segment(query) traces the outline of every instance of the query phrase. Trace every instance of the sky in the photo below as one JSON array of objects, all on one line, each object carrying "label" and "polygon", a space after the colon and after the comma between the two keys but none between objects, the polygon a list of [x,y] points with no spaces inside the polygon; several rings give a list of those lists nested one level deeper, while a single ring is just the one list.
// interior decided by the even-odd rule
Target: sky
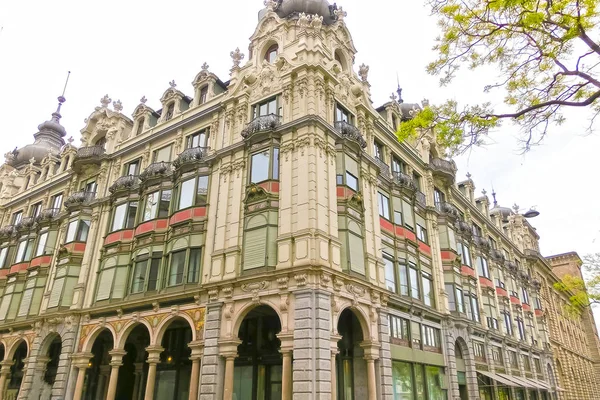
[{"label": "sky", "polygon": [[[229,53],[238,47],[247,57],[249,40],[256,27],[258,11],[263,7],[263,0],[194,1],[174,0],[169,1],[139,0],[93,2],[72,0],[42,0],[16,1],[0,0],[0,152],[5,152],[32,142],[37,125],[48,119],[57,106],[56,99],[62,92],[68,70],[72,72],[65,96],[67,100],[62,109],[62,124],[78,144],[85,117],[89,116],[105,94],[124,103],[124,112],[130,116],[142,96],[147,96],[149,106],[159,110],[161,96],[173,79],[184,93],[193,95],[192,81],[204,62],[225,82],[232,64]],[[467,172],[471,173],[478,194],[484,189],[490,194],[493,188],[501,205],[510,207],[515,203],[525,210],[535,205],[541,215],[530,221],[541,236],[541,251],[545,255],[576,251],[581,255],[600,251],[600,208],[592,202],[599,197],[600,189],[595,173],[599,170],[597,157],[600,141],[599,133],[585,134],[587,113],[569,113],[566,125],[553,129],[542,145],[525,154],[521,154],[517,129],[508,124],[490,135],[488,147],[475,149],[456,160],[459,168],[457,180],[464,180]],[[419,103],[426,98],[433,104],[455,98],[461,105],[490,101],[502,111],[502,93],[483,94],[484,84],[494,82],[495,71],[463,72],[449,87],[439,88],[438,78],[426,73],[425,66],[436,58],[432,48],[439,31],[435,19],[421,1],[407,0],[370,1],[358,0],[340,0],[336,3],[348,13],[346,20],[358,52],[353,69],[364,63],[370,66],[369,78],[374,106],[387,102],[399,79],[405,101]],[[596,312],[596,320],[600,326],[600,312]]]}]

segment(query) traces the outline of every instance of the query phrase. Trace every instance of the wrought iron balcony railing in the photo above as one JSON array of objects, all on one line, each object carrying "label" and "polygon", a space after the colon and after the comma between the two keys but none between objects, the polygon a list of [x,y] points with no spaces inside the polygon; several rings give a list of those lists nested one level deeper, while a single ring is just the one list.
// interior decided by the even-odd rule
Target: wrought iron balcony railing
[{"label": "wrought iron balcony railing", "polygon": [[440,202],[436,203],[436,208],[443,214],[450,217],[457,218],[460,216],[458,209],[455,206],[448,202],[442,201],[444,202]]},{"label": "wrought iron balcony railing", "polygon": [[267,131],[273,130],[280,126],[282,121],[282,117],[278,115],[274,114],[267,114],[269,115],[259,116],[250,121],[246,127],[241,133],[243,138],[247,138],[254,134],[258,132]]},{"label": "wrought iron balcony railing", "polygon": [[366,148],[367,144],[360,131],[358,128],[345,121],[336,121],[335,126],[336,130],[346,139],[354,141],[359,144],[362,148]]},{"label": "wrought iron balcony railing", "polygon": [[416,194],[416,200],[422,207],[426,207],[427,206],[426,202],[426,198],[425,194],[420,191],[417,191]]},{"label": "wrought iron balcony railing", "polygon": [[82,191],[76,192],[70,195],[65,201],[65,207],[69,208],[71,207],[88,204],[95,199],[96,192],[90,192],[83,190]]},{"label": "wrought iron balcony railing", "polygon": [[20,231],[30,229],[35,223],[36,222],[34,217],[23,217],[15,226],[16,229]]},{"label": "wrought iron balcony railing", "polygon": [[45,209],[40,212],[36,219],[38,222],[46,221],[54,219],[60,213],[60,209],[56,208],[48,208],[50,209]]},{"label": "wrought iron balcony railing", "polygon": [[139,181],[139,177],[136,175],[127,175],[119,178],[109,187],[109,192],[114,193],[123,190],[130,190],[134,188],[138,185]]},{"label": "wrought iron balcony railing", "polygon": [[173,170],[171,162],[157,162],[150,164],[139,176],[139,180],[144,181],[154,178],[170,176]]},{"label": "wrought iron balcony railing", "polygon": [[401,186],[408,188],[412,190],[416,190],[416,186],[412,177],[409,175],[399,171],[394,171],[396,172],[392,172],[392,175],[395,183]]},{"label": "wrought iron balcony railing", "polygon": [[0,228],[0,236],[5,237],[10,236],[16,232],[15,226],[13,225],[8,225]]},{"label": "wrought iron balcony railing", "polygon": [[466,236],[469,237],[472,235],[472,229],[470,224],[462,220],[459,220],[456,225],[457,227],[457,231],[461,234]]},{"label": "wrought iron balcony railing", "polygon": [[476,246],[483,249],[488,249],[491,247],[490,242],[487,238],[481,236],[475,235],[473,238],[473,240]]},{"label": "wrought iron balcony railing", "polygon": [[184,165],[194,163],[202,160],[208,153],[210,149],[209,147],[193,147],[183,151],[177,158],[173,163],[174,168],[179,168]]},{"label": "wrought iron balcony railing", "polygon": [[76,159],[81,160],[87,159],[98,158],[105,154],[105,149],[103,145],[96,145],[94,146],[84,147],[77,149]]}]

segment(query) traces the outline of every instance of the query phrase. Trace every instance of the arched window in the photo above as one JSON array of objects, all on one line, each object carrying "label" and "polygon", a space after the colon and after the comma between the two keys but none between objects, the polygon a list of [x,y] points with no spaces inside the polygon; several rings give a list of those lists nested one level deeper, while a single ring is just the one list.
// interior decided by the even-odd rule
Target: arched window
[{"label": "arched window", "polygon": [[265,60],[270,63],[274,63],[275,60],[278,54],[278,45],[276,44],[272,44],[268,49],[265,54]]},{"label": "arched window", "polygon": [[103,138],[98,139],[95,144],[95,145],[104,147],[106,143],[106,137],[101,137]]},{"label": "arched window", "polygon": [[345,59],[339,50],[337,52],[336,50],[334,57],[336,62],[337,61],[339,63],[343,71],[347,69],[346,66]]},{"label": "arched window", "polygon": [[137,131],[136,130],[136,135],[140,135],[143,131],[144,127],[145,119],[143,116],[138,122]]},{"label": "arched window", "polygon": [[173,118],[174,112],[174,103],[170,103],[167,108],[166,113],[164,120],[167,121],[168,121]]}]

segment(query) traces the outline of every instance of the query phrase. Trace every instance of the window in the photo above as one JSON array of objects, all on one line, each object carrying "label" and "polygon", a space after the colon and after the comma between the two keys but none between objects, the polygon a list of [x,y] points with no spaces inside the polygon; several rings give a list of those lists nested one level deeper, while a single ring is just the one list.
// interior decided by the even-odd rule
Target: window
[{"label": "window", "polygon": [[138,121],[137,129],[136,130],[136,136],[141,134],[143,131],[145,122],[145,118],[143,117],[141,117]]},{"label": "window", "polygon": [[278,110],[277,103],[277,98],[276,97],[269,99],[253,106],[253,119],[261,116],[276,115],[281,115],[281,109]]},{"label": "window", "polygon": [[409,294],[409,280],[408,276],[407,265],[405,261],[404,260],[400,260],[399,265],[399,272],[400,290],[400,294],[404,296],[408,296]]},{"label": "window", "polygon": [[161,251],[153,253],[151,258],[147,256],[145,258],[141,258],[135,262],[134,267],[131,288],[131,293],[133,294],[148,291],[155,291],[157,288],[158,274],[161,262],[162,255]]},{"label": "window", "polygon": [[485,347],[483,343],[473,341],[473,346],[474,354],[476,359],[485,360],[486,358],[485,351]]},{"label": "window", "polygon": [[510,313],[506,311],[501,311],[501,314],[503,314],[504,324],[504,329],[505,333],[512,336],[513,335],[512,320]]},{"label": "window", "polygon": [[471,267],[471,259],[470,250],[468,246],[466,244],[462,243],[457,243],[457,249],[458,253],[461,257],[462,261],[462,264]]},{"label": "window", "polygon": [[347,170],[346,175],[346,185],[355,191],[358,191],[358,178],[353,175],[349,172]]},{"label": "window", "polygon": [[511,367],[514,368],[518,368],[518,362],[517,353],[514,351],[509,350],[508,352],[509,358],[509,362]]},{"label": "window", "polygon": [[185,278],[185,283],[193,283],[198,282],[200,272],[201,254],[201,250],[198,248],[178,251],[171,254],[171,261],[168,279],[168,286],[175,286],[184,283],[184,276]]},{"label": "window", "polygon": [[207,128],[200,131],[187,136],[186,141],[186,148],[207,147],[209,140],[209,129]]},{"label": "window", "polygon": [[395,156],[393,157],[392,158],[392,172],[396,173],[400,173],[404,172],[405,168],[405,164],[398,158]]},{"label": "window", "polygon": [[464,294],[462,289],[457,287],[456,290],[456,310],[461,313],[465,313],[464,298]]},{"label": "window", "polygon": [[375,140],[374,139],[373,146],[373,154],[375,158],[381,161],[384,161],[383,156],[384,153],[382,144]]},{"label": "window", "polygon": [[422,280],[423,296],[423,300],[425,305],[433,307],[434,305],[434,298],[433,281],[432,277],[429,273],[422,272]]},{"label": "window", "polygon": [[31,206],[31,210],[30,215],[31,217],[35,217],[39,216],[42,210],[42,203],[40,202]]},{"label": "window", "polygon": [[409,264],[409,273],[411,288],[411,297],[415,298],[416,299],[420,299],[421,296],[419,282],[419,272],[417,268],[417,265],[411,262]]},{"label": "window", "polygon": [[489,316],[487,318],[487,324],[488,328],[496,330],[498,330],[498,321],[496,318]]},{"label": "window", "polygon": [[390,337],[392,342],[403,341],[407,346],[409,342],[409,321],[403,318],[389,314],[390,333]]},{"label": "window", "polygon": [[437,349],[441,350],[440,330],[439,329],[424,325],[421,325],[422,329],[422,338],[423,346]]},{"label": "window", "polygon": [[63,195],[64,194],[60,193],[55,195],[52,197],[52,208],[55,209],[59,210],[60,209],[62,205]]},{"label": "window", "polygon": [[171,160],[171,151],[172,145],[168,145],[168,146],[162,148],[155,151],[154,150],[153,157],[153,161],[154,163],[159,162],[170,162]]},{"label": "window", "polygon": [[21,211],[17,211],[19,212],[15,212],[12,217],[12,224],[15,225],[20,223],[22,219],[23,215],[23,212]]},{"label": "window", "polygon": [[492,356],[495,364],[500,365],[504,365],[504,362],[502,354],[502,348],[496,346],[492,346]]},{"label": "window", "polygon": [[124,172],[124,176],[135,176],[139,175],[140,160],[139,159],[130,162],[125,165]]},{"label": "window", "polygon": [[174,115],[174,110],[175,106],[174,102],[171,102],[167,107],[164,120],[167,121],[169,121]]},{"label": "window", "polygon": [[473,321],[480,322],[480,318],[479,303],[476,295],[471,293],[470,298],[471,304],[471,317]]},{"label": "window", "polygon": [[444,369],[441,367],[405,362],[399,362],[395,361],[392,363],[393,399],[417,399],[421,400],[426,399],[439,400],[448,398],[447,391],[441,387],[445,379],[444,374]]},{"label": "window", "polygon": [[523,355],[523,354],[521,355],[525,371],[531,372],[531,363],[529,358],[527,355]]},{"label": "window", "polygon": [[390,205],[389,198],[384,194],[378,191],[379,215],[382,217],[388,220],[390,220]]},{"label": "window", "polygon": [[47,248],[47,244],[49,233],[47,232],[43,232],[45,233],[40,234],[38,238],[38,242],[36,250],[34,257],[42,256],[43,255],[48,254],[51,252],[51,248]]},{"label": "window", "polygon": [[81,183],[81,190],[82,190],[87,193],[96,193],[97,185],[94,177]]},{"label": "window", "polygon": [[427,230],[422,226],[418,223],[416,225],[416,232],[417,238],[421,241],[425,243],[428,243],[427,234]]},{"label": "window", "polygon": [[208,176],[199,176],[182,182],[179,191],[179,201],[177,210],[181,210],[193,206],[201,206],[206,205],[208,192]]},{"label": "window", "polygon": [[527,290],[524,286],[522,289],[523,303],[526,304],[530,304],[529,297]]},{"label": "window", "polygon": [[385,253],[383,258],[385,267],[385,274],[386,286],[389,291],[396,293],[397,290],[396,285],[396,281],[394,263],[393,257],[389,255]]},{"label": "window", "polygon": [[169,216],[169,209],[172,196],[172,190],[163,190],[147,194],[143,212],[142,221],[145,222],[157,218],[165,218]]},{"label": "window", "polygon": [[519,337],[521,341],[525,341],[526,339],[526,333],[524,324],[523,320],[519,317],[516,318],[516,319],[519,335]]},{"label": "window", "polygon": [[535,297],[534,300],[534,308],[537,310],[543,310],[541,301],[539,297]]},{"label": "window", "polygon": [[208,93],[208,86],[203,86],[200,91],[199,104],[203,104],[207,101]]},{"label": "window", "polygon": [[4,247],[0,249],[0,268],[5,268],[9,265],[7,265],[8,256],[7,258],[8,252],[8,247]]},{"label": "window", "polygon": [[420,324],[412,320],[410,324],[411,328],[411,347],[415,348],[416,349],[421,349],[421,335]]},{"label": "window", "polygon": [[253,154],[251,158],[251,175],[250,177],[251,183],[259,183],[270,179],[275,180],[279,179],[279,148],[274,148],[272,149],[267,149],[261,152]]},{"label": "window", "polygon": [[117,206],[114,211],[111,232],[123,229],[130,229],[134,227],[135,223],[135,219],[138,206],[138,201],[133,201],[135,202],[124,203]]},{"label": "window", "polygon": [[419,175],[415,172],[413,172],[413,182],[418,190],[420,191],[421,190],[421,186],[420,183],[421,179],[420,175]]},{"label": "window", "polygon": [[345,122],[351,124],[352,124],[352,115],[345,109],[340,105],[338,103],[336,106],[335,122]]},{"label": "window", "polygon": [[81,242],[86,242],[90,226],[90,221],[82,219],[80,220],[75,220],[70,222],[68,226],[66,238],[65,243],[70,243],[74,241]]},{"label": "window", "polygon": [[269,63],[274,63],[277,57],[278,53],[278,45],[276,44],[272,44],[267,50],[265,54],[265,60]]},{"label": "window", "polygon": [[34,239],[25,239],[20,241],[17,248],[17,252],[16,256],[15,263],[19,263],[23,262],[30,261],[32,255],[34,243]]},{"label": "window", "polygon": [[536,373],[541,374],[542,372],[541,364],[540,359],[536,358],[534,358],[534,364]]},{"label": "window", "polygon": [[435,206],[439,208],[442,203],[444,202],[445,198],[444,193],[439,190],[440,189],[435,188],[434,191],[434,200]]},{"label": "window", "polygon": [[482,233],[481,226],[480,228],[477,224],[473,223],[472,228],[472,234],[477,237],[482,237]]},{"label": "window", "polygon": [[484,277],[488,279],[490,279],[490,274],[487,259],[483,257],[478,257],[477,260],[477,267],[478,273],[480,277]]}]

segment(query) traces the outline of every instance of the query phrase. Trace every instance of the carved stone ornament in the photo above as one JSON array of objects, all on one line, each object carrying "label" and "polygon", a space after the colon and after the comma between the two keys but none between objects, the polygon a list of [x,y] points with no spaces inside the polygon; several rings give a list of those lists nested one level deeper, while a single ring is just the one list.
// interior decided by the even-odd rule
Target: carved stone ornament
[{"label": "carved stone ornament", "polygon": [[109,97],[107,93],[100,101],[102,108],[107,108],[108,106],[111,102],[112,101],[110,97]]},{"label": "carved stone ornament", "polygon": [[147,100],[146,96],[142,96],[142,98],[140,100],[141,103],[144,104],[148,101]]},{"label": "carved stone ornament", "polygon": [[364,287],[356,285],[352,283],[347,283],[346,288],[353,296],[358,297],[364,297],[366,293],[366,289]]},{"label": "carved stone ornament", "polygon": [[322,287],[328,287],[330,282],[331,282],[331,277],[328,275],[322,272],[320,282]]},{"label": "carved stone ornament", "polygon": [[287,277],[281,277],[277,279],[278,286],[280,290],[287,290],[288,288],[289,278]]},{"label": "carved stone ornament", "polygon": [[304,273],[305,274],[298,274],[294,276],[294,278],[298,287],[301,287],[306,286],[308,278],[308,275]]},{"label": "carved stone ornament", "polygon": [[233,286],[230,285],[223,288],[222,289],[222,290],[224,297],[229,299],[233,297]]},{"label": "carved stone ornament", "polygon": [[218,300],[218,289],[210,289],[208,292],[209,302],[214,302]]},{"label": "carved stone ornament", "polygon": [[270,12],[271,11],[275,11],[278,7],[278,2],[273,0],[265,0],[264,3],[264,4]]},{"label": "carved stone ornament", "polygon": [[368,66],[363,63],[359,68],[359,72],[358,73],[362,81],[365,82],[368,80],[369,66]]},{"label": "carved stone ornament", "polygon": [[254,282],[241,285],[241,289],[245,292],[253,292],[266,289],[269,285],[269,281],[262,281],[258,282]]},{"label": "carved stone ornament", "polygon": [[230,53],[230,55],[233,61],[233,68],[239,68],[241,61],[244,59],[245,55],[240,51],[239,47]]},{"label": "carved stone ornament", "polygon": [[336,276],[333,280],[333,284],[334,290],[338,292],[342,290],[343,284],[344,284],[342,279]]},{"label": "carved stone ornament", "polygon": [[346,16],[347,18],[347,12],[343,10],[343,8],[342,7],[338,7],[334,12],[335,16],[336,16],[338,21],[343,21]]},{"label": "carved stone ornament", "polygon": [[122,101],[118,100],[114,102],[113,103],[113,108],[116,112],[121,113],[123,109]]}]

